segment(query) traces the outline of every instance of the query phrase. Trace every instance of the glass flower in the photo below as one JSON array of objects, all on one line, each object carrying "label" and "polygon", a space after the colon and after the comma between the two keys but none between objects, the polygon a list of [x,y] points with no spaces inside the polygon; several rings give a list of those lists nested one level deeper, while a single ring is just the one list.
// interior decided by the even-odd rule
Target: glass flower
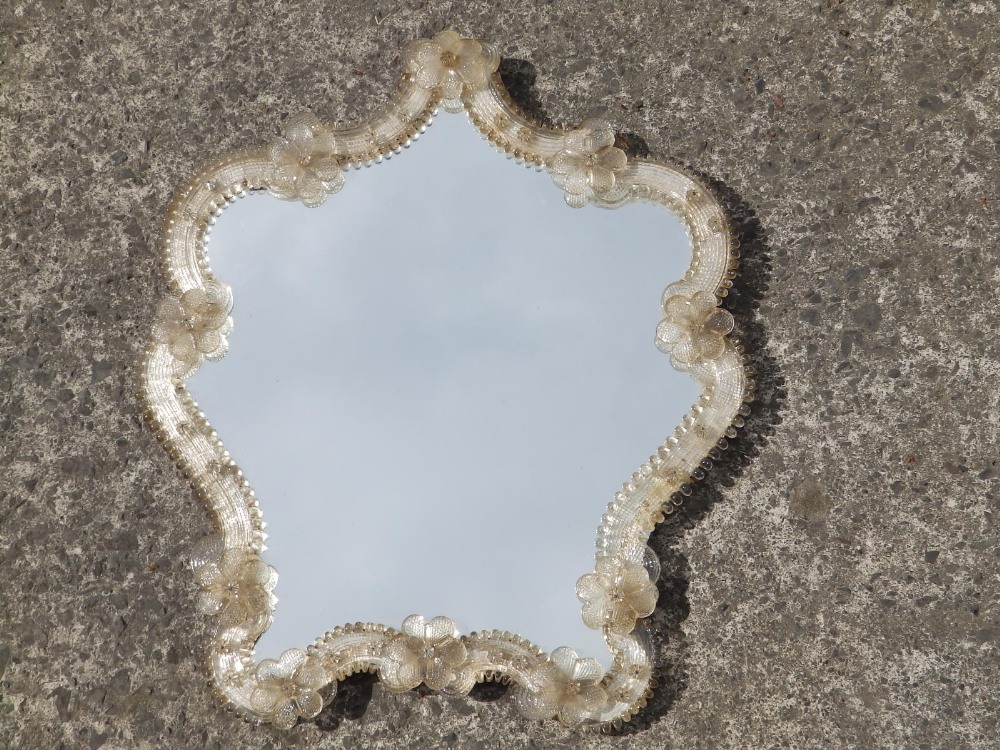
[{"label": "glass flower", "polygon": [[427,90],[438,90],[443,100],[443,106],[450,111],[458,111],[463,108],[460,99],[465,86],[475,89],[484,87],[499,66],[500,56],[494,49],[475,40],[464,38],[452,30],[444,30],[430,39],[417,40],[407,48],[406,53],[408,71],[416,85]]},{"label": "glass flower", "polygon": [[457,627],[449,618],[438,616],[427,622],[423,616],[413,615],[404,620],[400,633],[387,646],[386,654],[391,666],[382,672],[382,678],[387,688],[394,691],[405,691],[416,687],[423,682],[428,688],[456,693],[469,692],[475,681],[474,675],[462,673],[461,667],[468,661],[468,653],[465,645],[457,636]]},{"label": "glass flower", "polygon": [[256,670],[257,683],[250,697],[250,706],[257,714],[281,729],[291,728],[299,717],[312,718],[322,710],[323,701],[318,691],[329,681],[320,663],[299,649],[288,649],[277,660],[269,659],[261,661]]},{"label": "glass flower", "polygon": [[184,370],[196,369],[204,359],[217,360],[225,356],[228,351],[227,337],[233,328],[233,319],[229,316],[233,305],[232,291],[229,286],[217,280],[208,280],[204,286],[191,289],[178,296],[174,295],[167,296],[160,304],[153,334],[155,339],[167,346],[171,354],[182,366]]},{"label": "glass flower", "polygon": [[277,197],[288,200],[301,200],[306,206],[314,207],[323,203],[329,193],[337,192],[343,187],[345,179],[337,153],[334,137],[312,113],[303,113],[289,118],[284,129],[284,137],[271,147],[272,170],[268,183],[268,191]]},{"label": "glass flower", "polygon": [[266,627],[276,599],[271,592],[277,582],[277,572],[254,553],[244,549],[230,548],[224,551],[219,560],[206,562],[195,568],[195,577],[201,588],[197,602],[199,611],[216,617],[222,631],[237,631],[240,635],[253,636],[259,635]]},{"label": "glass flower", "polygon": [[636,619],[650,615],[655,608],[658,592],[645,567],[639,563],[627,561],[615,556],[605,556],[597,559],[595,572],[582,576],[576,584],[577,597],[584,603],[582,614],[584,623],[590,628],[601,629],[608,627],[612,633],[627,634],[634,628]]},{"label": "glass flower", "polygon": [[715,359],[722,355],[725,349],[725,335],[733,330],[734,320],[731,313],[719,307],[715,295],[704,291],[699,291],[689,296],[677,295],[668,298],[663,305],[666,316],[659,324],[656,331],[656,345],[662,352],[671,354],[678,363],[691,364]]},{"label": "glass flower", "polygon": [[563,138],[563,149],[554,156],[551,167],[554,183],[566,191],[565,199],[568,205],[579,208],[587,204],[595,197],[611,191],[617,182],[616,174],[626,167],[627,161],[626,152],[614,146],[615,136],[609,122],[597,119],[588,119],[578,128],[565,134]]},{"label": "glass flower", "polygon": [[530,719],[543,719],[557,716],[560,722],[568,726],[576,726],[588,720],[595,720],[607,704],[607,693],[600,683],[604,676],[604,670],[594,658],[580,658],[572,648],[562,647],[552,652],[548,660],[527,672],[525,684],[518,687],[515,693],[515,702],[521,712]]}]

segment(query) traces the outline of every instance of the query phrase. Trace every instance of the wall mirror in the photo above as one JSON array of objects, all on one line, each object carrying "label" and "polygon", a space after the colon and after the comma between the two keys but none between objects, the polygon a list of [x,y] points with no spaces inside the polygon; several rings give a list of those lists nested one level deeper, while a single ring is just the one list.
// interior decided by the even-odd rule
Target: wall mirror
[{"label": "wall mirror", "polygon": [[627,720],[642,707],[650,689],[653,656],[643,621],[656,607],[658,561],[645,542],[653,529],[704,475],[747,409],[751,389],[724,299],[739,257],[724,211],[708,190],[687,173],[654,159],[626,157],[609,123],[592,118],[573,128],[550,128],[528,118],[510,99],[496,72],[500,59],[490,45],[447,31],[407,47],[403,80],[390,106],[362,125],[338,130],[307,114],[290,117],[276,142],[224,157],[200,171],[173,198],[162,234],[168,289],[160,303],[143,370],[143,390],[152,427],[204,500],[214,529],[192,539],[191,563],[200,592],[196,607],[214,620],[209,662],[217,695],[246,718],[287,727],[316,716],[346,675],[371,670],[390,691],[427,688],[461,696],[488,679],[509,682],[514,703],[529,719],[553,718],[569,726],[599,726]]}]

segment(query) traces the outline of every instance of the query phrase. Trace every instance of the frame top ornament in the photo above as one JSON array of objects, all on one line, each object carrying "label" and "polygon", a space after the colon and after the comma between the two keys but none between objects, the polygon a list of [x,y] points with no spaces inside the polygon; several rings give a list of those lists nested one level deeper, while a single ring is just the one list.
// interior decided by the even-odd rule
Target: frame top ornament
[{"label": "frame top ornament", "polygon": [[[753,393],[739,344],[731,336],[735,320],[721,305],[736,274],[739,252],[723,207],[693,175],[660,161],[626,156],[607,121],[591,118],[574,128],[552,128],[533,121],[514,104],[498,76],[500,56],[492,46],[448,30],[406,46],[404,75],[389,107],[366,123],[343,129],[330,128],[310,113],[288,118],[281,138],[270,144],[227,155],[203,168],[177,192],[169,206],[162,237],[162,259],[169,290],[161,300],[143,364],[141,390],[151,428],[207,506],[216,531],[193,545],[190,562],[200,590],[196,608],[213,619],[209,664],[215,695],[244,718],[285,728],[317,715],[343,678],[360,671],[374,672],[389,691],[406,691],[421,685],[455,696],[466,695],[477,682],[496,680],[513,684],[513,702],[527,719],[556,719],[569,727],[614,725],[627,720],[643,708],[653,685],[654,655],[645,620],[656,608],[659,562],[647,543],[651,531],[691,493],[691,482],[703,478],[742,422]],[[658,202],[685,221],[692,247],[692,262],[684,276],[667,287],[663,297],[664,317],[655,332],[655,345],[702,386],[702,394],[675,430],[614,497],[598,526],[596,566],[575,585],[585,625],[601,631],[614,658],[610,670],[564,646],[546,654],[521,636],[495,630],[462,634],[448,617],[409,616],[398,629],[365,622],[333,628],[305,649],[287,649],[279,659],[254,660],[254,644],[272,621],[276,572],[260,558],[265,539],[261,510],[250,486],[183,382],[205,363],[225,356],[233,326],[231,289],[211,273],[205,249],[210,227],[228,204],[254,190],[317,207],[344,185],[346,172],[398,154],[422,133],[438,109],[465,113],[484,137],[521,163],[548,170],[570,206],[614,207],[636,200]]]}]

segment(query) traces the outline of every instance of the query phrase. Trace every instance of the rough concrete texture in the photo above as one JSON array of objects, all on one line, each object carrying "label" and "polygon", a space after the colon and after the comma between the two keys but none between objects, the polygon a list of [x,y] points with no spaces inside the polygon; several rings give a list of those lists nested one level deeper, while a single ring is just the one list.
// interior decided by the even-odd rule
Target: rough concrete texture
[{"label": "rough concrete texture", "polygon": [[[994,2],[797,0],[737,2],[693,0],[444,2],[156,2],[9,0],[0,11],[0,146],[2,157],[0,535],[0,747],[11,748],[618,748],[994,748],[1000,746],[998,672],[1000,639],[997,414],[1000,355],[993,298],[1000,275],[997,160],[1000,149],[1000,15]],[[208,528],[204,513],[140,418],[134,372],[153,314],[158,226],[168,196],[197,166],[216,155],[276,134],[283,116],[308,108],[337,123],[365,118],[385,102],[400,72],[397,53],[405,42],[447,26],[497,42],[521,101],[557,121],[574,122],[595,111],[610,112],[618,127],[715,181],[739,218],[746,251],[745,275],[731,301],[760,373],[761,397],[746,434],[675,522],[656,533],[666,572],[658,613],[661,684],[647,713],[618,735],[572,735],[553,722],[527,723],[492,693],[460,700],[414,692],[395,698],[370,681],[354,680],[320,720],[284,733],[250,725],[213,705],[202,667],[207,624],[194,611],[194,582],[181,561],[190,540]]]}]

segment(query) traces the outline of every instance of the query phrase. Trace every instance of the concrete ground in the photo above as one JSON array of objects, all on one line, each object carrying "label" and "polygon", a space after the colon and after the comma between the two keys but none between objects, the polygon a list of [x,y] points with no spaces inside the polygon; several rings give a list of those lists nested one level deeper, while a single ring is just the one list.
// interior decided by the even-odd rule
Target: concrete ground
[{"label": "concrete ground", "polygon": [[[0,747],[9,748],[599,748],[995,748],[1000,746],[998,376],[995,293],[1000,278],[998,160],[1000,149],[1000,15],[994,2],[796,0],[741,2],[679,0],[323,2],[8,0],[0,11],[0,435]],[[676,521],[656,533],[666,573],[656,620],[662,642],[661,683],[648,711],[617,736],[571,735],[553,722],[528,723],[488,690],[461,701],[417,692],[391,697],[370,681],[353,680],[320,719],[285,733],[252,726],[213,705],[202,665],[207,623],[193,611],[195,584],[181,562],[191,538],[208,528],[204,513],[140,418],[134,370],[152,321],[159,223],[170,192],[210,157],[275,135],[283,116],[309,108],[333,122],[363,119],[385,103],[401,71],[396,55],[406,42],[448,26],[497,43],[518,98],[556,121],[575,122],[598,110],[649,146],[713,179],[739,219],[747,260],[732,304],[759,371],[761,397],[744,438]]]}]

